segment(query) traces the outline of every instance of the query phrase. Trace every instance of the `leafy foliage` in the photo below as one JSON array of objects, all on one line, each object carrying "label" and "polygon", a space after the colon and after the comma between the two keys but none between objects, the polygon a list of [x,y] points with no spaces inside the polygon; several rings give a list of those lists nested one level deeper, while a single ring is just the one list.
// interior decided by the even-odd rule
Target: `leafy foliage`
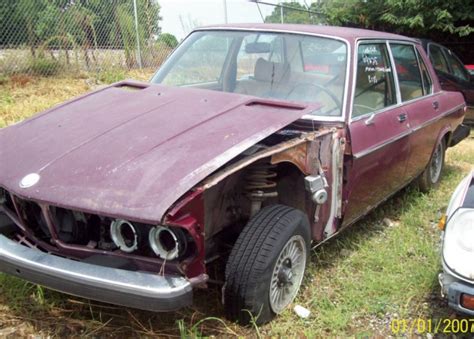
[{"label": "leafy foliage", "polygon": [[297,2],[281,2],[282,8],[276,6],[271,14],[265,18],[265,23],[280,23],[283,16],[283,23],[294,23],[298,24],[315,23],[315,18],[311,14],[307,12],[308,8],[304,6]]},{"label": "leafy foliage", "polygon": [[97,49],[124,50],[126,67],[132,68],[138,65],[137,54],[138,45],[141,47],[140,61],[146,67],[155,65],[160,56],[158,52],[154,50],[156,37],[160,34],[159,19],[160,6],[157,0],[135,0],[137,5],[137,25],[134,16],[134,1],[127,0],[19,0],[17,1],[0,1],[0,46],[9,49],[15,48],[20,49],[25,46],[29,48],[33,58],[42,58],[37,65],[43,65],[49,51],[49,57],[58,61],[60,54],[65,56],[67,65],[71,64],[69,51],[74,50],[74,57],[77,63],[79,50],[84,56],[85,67],[89,70],[92,63],[98,65]]},{"label": "leafy foliage", "polygon": [[446,1],[436,0],[373,0],[369,1],[363,0],[327,0],[320,5],[313,3],[311,8],[320,10],[324,13],[327,23],[334,25],[353,26],[393,32],[414,36],[434,36],[441,33],[448,33],[462,37],[474,32],[472,25],[474,21],[474,3],[469,1],[457,0]]},{"label": "leafy foliage", "polygon": [[53,59],[48,59],[41,57],[31,59],[30,66],[29,65],[30,70],[33,75],[41,76],[53,76],[59,73],[62,67],[62,65],[57,61]]},{"label": "leafy foliage", "polygon": [[159,42],[164,43],[166,46],[172,49],[174,49],[178,44],[177,38],[173,35],[169,33],[163,33],[159,36],[158,41]]},{"label": "leafy foliage", "polygon": [[[308,8],[297,2],[283,2],[282,13],[280,7],[276,6],[271,14],[265,18],[265,22],[280,23],[282,14],[285,23],[324,23],[332,25],[367,28],[398,33],[406,35],[432,37],[449,34],[461,37],[466,36],[474,32],[474,2],[459,0],[444,1],[440,0],[325,0],[312,3]],[[309,10],[313,13],[304,12],[299,10]],[[300,9],[293,10],[289,8]]]},{"label": "leafy foliage", "polygon": [[[122,47],[117,45],[117,35],[123,34],[121,26],[125,25],[130,28],[134,29],[133,14],[133,2],[129,0],[116,0],[112,1],[92,0],[19,0],[17,1],[1,1],[0,6],[0,45],[16,46],[28,43],[39,44],[55,36],[63,36],[70,34],[78,45],[85,45],[103,47]],[[140,37],[144,39],[148,39],[160,33],[160,28],[158,24],[160,7],[156,0],[137,0],[138,22]],[[121,16],[118,12],[127,13],[126,17]],[[115,17],[124,21],[110,20]]]}]

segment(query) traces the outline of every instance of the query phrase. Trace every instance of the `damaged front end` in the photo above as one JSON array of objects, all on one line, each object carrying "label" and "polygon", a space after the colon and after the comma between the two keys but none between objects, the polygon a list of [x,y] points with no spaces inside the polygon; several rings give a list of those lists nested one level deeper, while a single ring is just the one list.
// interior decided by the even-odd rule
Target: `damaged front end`
[{"label": "damaged front end", "polygon": [[0,270],[36,283],[67,293],[100,301],[155,311],[167,311],[179,309],[192,303],[193,287],[203,287],[208,280],[208,265],[218,259],[225,258],[242,229],[252,216],[265,206],[273,204],[283,204],[306,212],[312,225],[312,239],[317,244],[338,232],[341,209],[342,175],[342,160],[344,149],[343,129],[335,127],[324,127],[306,130],[300,126],[290,126],[269,136],[243,152],[202,181],[169,208],[160,222],[152,223],[132,218],[75,210],[35,200],[0,188]]},{"label": "damaged front end", "polygon": [[205,272],[206,265],[221,258],[225,259],[242,229],[255,214],[266,206],[277,204],[293,207],[306,213],[310,220],[313,243],[318,244],[332,236],[340,230],[343,160],[345,139],[344,130],[333,126],[314,128],[306,130],[300,126],[289,126],[265,139],[248,149],[200,183],[168,211],[163,223],[194,229],[196,238],[201,237],[203,245],[202,260],[189,264],[193,271]]},{"label": "damaged front end", "polygon": [[207,275],[190,276],[184,273],[186,265],[196,259],[196,241],[190,233],[181,227],[151,225],[60,208],[24,199],[0,188],[0,271],[70,294],[110,303],[154,311],[171,311],[192,304],[192,286],[204,283],[207,279]]}]

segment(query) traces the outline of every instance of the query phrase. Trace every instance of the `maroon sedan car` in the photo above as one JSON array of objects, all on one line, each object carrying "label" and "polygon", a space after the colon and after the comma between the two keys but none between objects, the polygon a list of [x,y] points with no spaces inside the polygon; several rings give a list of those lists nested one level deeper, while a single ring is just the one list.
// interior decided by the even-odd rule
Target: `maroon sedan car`
[{"label": "maroon sedan car", "polygon": [[474,78],[456,55],[449,49],[441,45],[428,40],[421,39],[421,42],[428,54],[430,60],[433,66],[439,81],[442,90],[451,91],[458,91],[462,93],[465,99],[467,106],[464,123],[470,125],[474,125]]},{"label": "maroon sedan car", "polygon": [[464,118],[465,104],[461,93],[442,91],[429,60],[418,41],[398,35],[347,28],[296,25],[259,25],[210,26],[193,31],[166,61],[149,83],[124,81],[79,97],[0,131],[0,271],[74,295],[154,311],[170,311],[191,304],[193,289],[207,287],[209,267],[214,261],[225,262],[225,277],[221,278],[226,315],[243,323],[250,321],[250,314],[258,316],[257,323],[267,322],[291,304],[300,287],[311,248],[338,234],[416,178],[424,191],[440,181],[446,148],[458,142],[453,133]]}]

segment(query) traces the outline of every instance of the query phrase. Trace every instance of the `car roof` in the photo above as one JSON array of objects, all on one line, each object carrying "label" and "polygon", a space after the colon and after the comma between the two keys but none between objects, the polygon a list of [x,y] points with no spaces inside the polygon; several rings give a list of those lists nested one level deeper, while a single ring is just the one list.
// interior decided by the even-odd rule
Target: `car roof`
[{"label": "car roof", "polygon": [[194,30],[230,29],[235,30],[254,30],[265,31],[265,30],[297,33],[323,35],[338,37],[353,41],[363,38],[374,39],[388,39],[403,40],[415,43],[419,43],[420,40],[396,34],[365,29],[344,27],[300,24],[259,24],[244,23],[240,24],[231,24],[213,25],[201,27]]}]

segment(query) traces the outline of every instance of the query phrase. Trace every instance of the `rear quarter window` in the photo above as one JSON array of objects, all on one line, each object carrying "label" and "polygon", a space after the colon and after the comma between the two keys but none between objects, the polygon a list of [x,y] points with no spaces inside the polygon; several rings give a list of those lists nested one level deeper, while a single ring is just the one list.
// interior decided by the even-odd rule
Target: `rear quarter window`
[{"label": "rear quarter window", "polygon": [[417,49],[416,52],[420,65],[422,77],[423,90],[423,94],[426,95],[431,94],[433,91],[433,85],[432,81],[431,76],[425,63],[421,55]]}]

